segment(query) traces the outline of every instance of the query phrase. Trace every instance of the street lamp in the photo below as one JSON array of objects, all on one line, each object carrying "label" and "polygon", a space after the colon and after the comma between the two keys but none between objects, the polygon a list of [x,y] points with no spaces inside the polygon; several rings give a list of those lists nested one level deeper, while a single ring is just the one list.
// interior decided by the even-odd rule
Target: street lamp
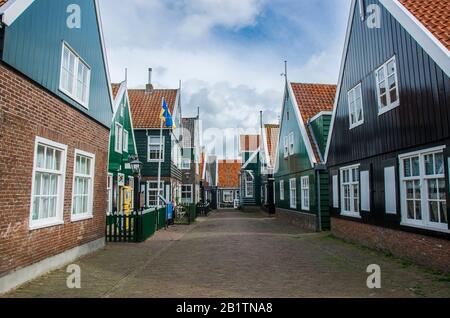
[{"label": "street lamp", "polygon": [[138,211],[140,210],[140,197],[141,199],[140,192],[140,183],[141,171],[143,164],[139,159],[137,155],[134,155],[130,157],[130,161],[129,163],[134,176],[134,194],[135,210]]}]

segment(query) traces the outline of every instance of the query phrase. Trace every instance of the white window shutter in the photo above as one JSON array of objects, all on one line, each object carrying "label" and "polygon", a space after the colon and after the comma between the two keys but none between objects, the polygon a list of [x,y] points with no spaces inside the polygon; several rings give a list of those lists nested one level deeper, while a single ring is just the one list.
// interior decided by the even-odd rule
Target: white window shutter
[{"label": "white window shutter", "polygon": [[370,211],[370,178],[369,171],[361,171],[360,177],[361,189],[361,210],[366,211]]},{"label": "white window shutter", "polygon": [[339,208],[339,204],[338,189],[338,175],[334,175],[332,178],[333,197],[333,207],[335,208]]},{"label": "white window shutter", "polygon": [[395,167],[386,167],[384,170],[384,176],[385,198],[385,205],[386,213],[391,214],[397,214],[396,193],[396,186]]}]

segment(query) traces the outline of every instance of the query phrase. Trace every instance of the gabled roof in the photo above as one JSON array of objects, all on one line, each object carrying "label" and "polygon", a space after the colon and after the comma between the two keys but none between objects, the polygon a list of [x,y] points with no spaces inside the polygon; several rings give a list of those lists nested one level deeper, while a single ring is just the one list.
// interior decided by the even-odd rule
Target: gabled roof
[{"label": "gabled roof", "polygon": [[420,23],[432,33],[434,37],[440,41],[449,51],[450,49],[450,2],[447,0],[398,0]]},{"label": "gabled roof", "polygon": [[308,141],[311,146],[315,160],[315,164],[323,161],[318,146],[311,130],[308,125],[310,119],[319,113],[325,111],[330,111],[333,109],[333,105],[336,93],[336,85],[328,84],[295,83],[290,83],[295,99],[295,103],[299,110],[305,131],[308,137]]},{"label": "gabled roof", "polygon": [[252,152],[258,150],[260,146],[260,135],[241,135],[240,138],[240,143],[239,149],[240,147],[240,152]]},{"label": "gabled roof", "polygon": [[239,188],[240,184],[240,180],[239,175],[242,163],[242,160],[218,160],[218,188]]},{"label": "gabled roof", "polygon": [[264,127],[264,141],[263,139],[265,150],[267,153],[267,157],[269,160],[268,165],[273,166],[275,162],[275,158],[278,145],[278,142],[280,130],[280,126],[277,124],[265,124]]},{"label": "gabled roof", "polygon": [[145,89],[130,89],[128,91],[133,119],[134,119],[135,129],[149,129],[160,128],[160,115],[162,107],[162,98],[164,97],[173,116],[178,97],[179,89],[155,89],[152,94],[147,93]]},{"label": "gabled roof", "polygon": [[[450,76],[450,53],[448,44],[449,40],[449,11],[448,0],[380,0],[380,2],[388,11],[401,25],[448,76]],[[339,75],[337,91],[334,103],[333,112],[324,160],[327,162],[332,137],[338,102],[340,96],[345,64],[347,59],[347,53],[352,29],[354,12],[357,4],[357,0],[352,0],[347,24],[347,28]]]}]

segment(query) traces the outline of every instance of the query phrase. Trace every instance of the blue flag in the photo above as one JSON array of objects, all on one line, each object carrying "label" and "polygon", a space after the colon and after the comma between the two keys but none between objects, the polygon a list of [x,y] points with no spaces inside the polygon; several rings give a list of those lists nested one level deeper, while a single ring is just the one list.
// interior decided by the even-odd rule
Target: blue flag
[{"label": "blue flag", "polygon": [[173,121],[172,115],[164,97],[163,96],[162,103],[162,107],[160,117],[165,123],[166,128],[171,128],[175,129],[176,127]]}]

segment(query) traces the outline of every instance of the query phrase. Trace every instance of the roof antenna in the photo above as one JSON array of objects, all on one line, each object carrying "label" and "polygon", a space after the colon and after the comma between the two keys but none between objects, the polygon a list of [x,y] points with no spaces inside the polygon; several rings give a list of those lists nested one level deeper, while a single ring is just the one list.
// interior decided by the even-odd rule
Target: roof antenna
[{"label": "roof antenna", "polygon": [[127,83],[127,77],[128,71],[127,73],[127,68],[125,68],[125,80]]},{"label": "roof antenna", "polygon": [[284,73],[281,74],[281,76],[284,76],[286,80],[287,83],[288,74],[287,63],[286,59],[284,62],[285,66],[285,70]]}]

